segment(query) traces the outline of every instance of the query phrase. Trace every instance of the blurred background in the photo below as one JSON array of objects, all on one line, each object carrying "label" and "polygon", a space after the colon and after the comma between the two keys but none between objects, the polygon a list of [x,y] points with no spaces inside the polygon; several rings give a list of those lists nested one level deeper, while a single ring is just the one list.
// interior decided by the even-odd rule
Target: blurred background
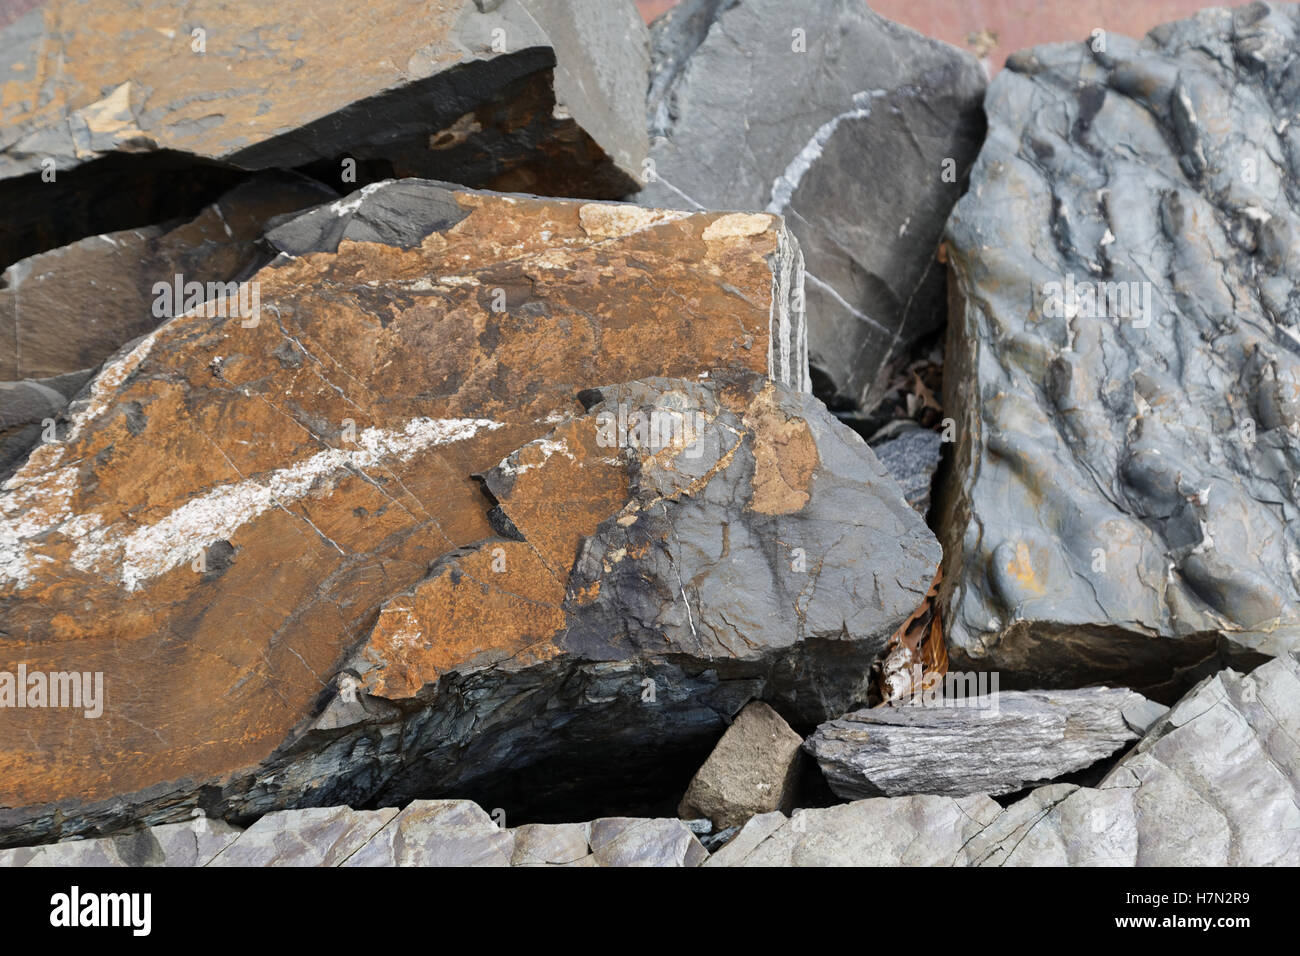
[{"label": "blurred background", "polygon": [[[1138,38],[1160,23],[1186,17],[1205,7],[1245,5],[1211,0],[873,0],[868,5],[883,16],[986,58],[990,73],[998,72],[1011,52],[1042,43],[1081,40],[1098,28]],[[637,0],[637,4],[647,24],[680,0]]]}]

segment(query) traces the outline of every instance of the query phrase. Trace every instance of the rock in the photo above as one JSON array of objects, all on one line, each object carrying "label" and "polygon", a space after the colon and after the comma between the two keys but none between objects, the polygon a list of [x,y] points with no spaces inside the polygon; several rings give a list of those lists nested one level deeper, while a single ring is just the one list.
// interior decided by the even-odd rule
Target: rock
[{"label": "rock", "polygon": [[189,221],[150,226],[86,238],[15,263],[0,276],[0,338],[15,345],[0,356],[0,377],[11,380],[49,377],[95,368],[129,341],[149,332],[172,314],[172,296],[161,302],[156,285],[174,286],[176,274],[185,282],[224,283],[245,278],[272,258],[257,245],[269,220],[337,197],[332,190],[298,175],[264,174],[233,189]]},{"label": "rock", "polygon": [[924,516],[930,507],[932,481],[940,462],[942,450],[942,436],[935,431],[919,428],[907,428],[897,435],[872,446],[873,450],[882,463],[899,484],[910,505]]},{"label": "rock", "polygon": [[1007,686],[1074,686],[1096,682],[1124,683],[1166,700],[1226,662],[1249,668],[1300,640],[1300,538],[1294,483],[1300,447],[1300,307],[1290,235],[1299,227],[1300,129],[1292,121],[1298,88],[1291,58],[1300,24],[1296,6],[1254,4],[1160,27],[1139,43],[1111,34],[1104,53],[1083,42],[1036,48],[1013,56],[987,93],[990,135],[948,227],[949,260],[955,277],[943,406],[959,416],[951,480],[936,511],[945,543],[944,618],[955,668],[998,669]]},{"label": "rock", "polygon": [[836,795],[848,800],[869,796],[1006,794],[1092,766],[1140,736],[1167,709],[1125,689],[1089,688],[1077,690],[992,693],[985,696],[859,710],[819,726],[806,744]]},{"label": "rock", "polygon": [[235,841],[213,859],[209,865],[217,867],[320,866],[339,866],[372,841],[376,834],[398,815],[396,810],[356,811],[346,807],[333,807],[283,811],[264,816],[239,835]]},{"label": "rock", "polygon": [[304,169],[330,183],[357,186],[391,176],[426,176],[468,184],[590,198],[617,198],[635,190],[647,148],[642,118],[649,57],[646,30],[628,0],[446,0],[433,5],[416,0],[383,0],[362,10],[342,0],[323,0],[312,7],[313,27],[287,6],[168,1],[146,5],[151,30],[133,27],[147,11],[141,0],[106,0],[90,10],[71,0],[48,0],[15,19],[4,31],[0,61],[0,201],[7,213],[0,237],[0,264],[86,237],[165,220],[209,203],[250,169]]},{"label": "rock", "polygon": [[792,819],[776,813],[755,817],[707,861],[706,866],[923,865],[1019,866],[1230,866],[1297,865],[1300,861],[1300,671],[1300,658],[1284,655],[1245,675],[1228,670],[1204,681],[1167,713],[1094,789],[1061,784],[1043,787],[1003,809],[985,795],[877,797],[825,809],[798,810]]},{"label": "rock", "polygon": [[707,859],[708,853],[681,820],[671,819],[603,818],[593,821],[590,826],[590,841],[594,865],[605,867],[697,867]]},{"label": "rock", "polygon": [[743,708],[691,782],[677,813],[684,819],[706,817],[719,829],[739,826],[756,814],[793,808],[800,765],[800,751],[803,741],[775,711],[761,702],[753,702]]},{"label": "rock", "polygon": [[93,370],[88,369],[45,378],[13,382],[0,382],[0,481],[12,474],[26,457],[31,448],[45,436],[57,437],[57,421],[67,404],[93,375]]},{"label": "rock", "polygon": [[210,821],[201,817],[191,821],[156,826],[98,839],[76,839],[54,844],[0,851],[0,867],[203,867],[240,836],[242,831],[220,820]]},{"label": "rock", "polygon": [[416,801],[404,809],[368,843],[346,860],[345,866],[510,866],[514,847],[514,835],[496,825],[488,814],[472,802],[461,800]]},{"label": "rock", "polygon": [[934,256],[950,209],[965,187],[966,174],[982,141],[984,74],[974,57],[879,17],[858,0],[739,0],[688,0],[652,26],[652,79],[649,106],[654,181],[648,182],[637,200],[648,205],[687,208],[765,209],[785,215],[807,258],[810,359],[819,394],[833,407],[851,414],[868,412],[882,396],[891,367],[917,340],[944,322],[944,275]]},{"label": "rock", "polygon": [[0,866],[204,866],[423,867],[500,866],[695,867],[707,859],[708,853],[680,819],[601,818],[588,823],[528,824],[512,829],[501,828],[480,806],[466,800],[421,800],[401,810],[356,811],[344,806],[273,812],[242,831],[219,821],[161,825],[119,836],[0,851]]},{"label": "rock", "polygon": [[[499,196],[404,180],[372,189],[273,230],[270,241],[298,245],[256,275],[260,309],[193,310],[110,359],[70,412],[66,437],[37,448],[0,495],[0,603],[13,670],[0,674],[0,702],[23,673],[46,681],[74,661],[87,697],[82,706],[8,709],[0,759],[25,769],[0,781],[0,838],[7,845],[186,817],[201,793],[210,813],[243,818],[310,804],[400,805],[418,797],[478,793],[512,808],[547,792],[531,784],[503,804],[493,796],[541,758],[587,760],[585,776],[639,789],[668,752],[693,760],[749,698],[792,701],[792,713],[813,724],[851,707],[872,657],[925,590],[939,548],[866,447],[807,394],[797,317],[798,253],[773,216],[659,213],[637,207]],[[659,409],[657,447],[601,447],[644,440],[635,412]],[[428,234],[416,242],[408,222],[429,213]]]}]

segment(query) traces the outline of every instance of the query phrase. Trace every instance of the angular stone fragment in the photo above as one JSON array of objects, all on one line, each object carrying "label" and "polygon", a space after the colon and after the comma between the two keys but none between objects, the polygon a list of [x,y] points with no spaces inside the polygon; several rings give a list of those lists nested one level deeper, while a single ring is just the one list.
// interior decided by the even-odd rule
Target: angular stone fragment
[{"label": "angular stone fragment", "polygon": [[1299,865],[1300,861],[1300,674],[1300,658],[1284,655],[1245,675],[1227,670],[1201,683],[1163,717],[1095,789],[1062,784],[1043,787],[1004,809],[983,795],[961,797],[917,796],[868,799],[826,809],[798,810],[792,820],[777,813],[756,817],[708,861],[708,866],[807,865],[1218,866]]},{"label": "angular stone fragment", "polygon": [[819,726],[804,747],[818,762],[832,790],[843,799],[855,799],[868,796],[1006,794],[1092,766],[1140,736],[1167,709],[1125,689],[1087,688],[1081,690],[1010,692],[931,703],[863,709]]},{"label": "angular stone fragment", "polygon": [[949,226],[949,258],[955,278],[943,406],[959,415],[952,478],[939,514],[945,538],[944,617],[955,667],[997,668],[1015,686],[1073,686],[1096,681],[1121,682],[1168,698],[1225,659],[1249,666],[1300,641],[1300,537],[1295,480],[1300,451],[1300,296],[1295,288],[1300,172],[1300,127],[1293,122],[1298,88],[1292,55],[1300,35],[1300,10],[1294,5],[1253,4],[1163,26],[1139,43],[1111,35],[1103,53],[1085,42],[1037,48],[1015,55],[988,90],[989,138]]},{"label": "angular stone fragment", "polygon": [[764,209],[785,215],[807,258],[810,360],[820,393],[834,409],[866,412],[882,397],[890,367],[914,341],[941,326],[944,316],[944,275],[934,257],[948,213],[961,192],[983,134],[984,74],[974,57],[879,17],[859,0],[745,0],[688,0],[652,27],[652,77],[649,106],[653,176],[637,200],[649,205],[688,208]]},{"label": "angular stone fragment", "polygon": [[344,0],[319,0],[305,19],[291,6],[142,0],[104,0],[88,6],[73,0],[46,0],[9,24],[0,43],[0,204],[7,212],[0,234],[0,262],[9,262],[83,237],[168,219],[179,201],[196,210],[215,189],[229,188],[231,170],[306,168],[333,184],[366,182],[388,176],[425,176],[496,188],[596,198],[616,198],[635,190],[646,147],[642,116],[648,61],[646,30],[628,0],[384,0],[361,7]]},{"label": "angular stone fragment", "polygon": [[872,446],[874,452],[892,476],[897,480],[909,503],[922,515],[926,514],[930,506],[932,481],[940,463],[942,448],[942,438],[940,434],[929,429],[909,428],[900,434]]},{"label": "angular stone fragment", "polygon": [[515,842],[513,833],[498,827],[487,813],[472,802],[461,800],[415,801],[399,813],[362,848],[350,856],[343,865],[368,867],[381,866],[510,866]]},{"label": "angular stone fragment", "polygon": [[590,823],[590,841],[594,859],[593,865],[606,867],[697,867],[707,859],[708,853],[682,821],[675,819],[602,818]]},{"label": "angular stone fragment", "polygon": [[[460,192],[430,182],[394,182],[358,194],[281,228],[297,239],[325,216],[342,224],[315,253],[299,246],[259,272],[260,310],[256,316],[183,314],[110,360],[71,411],[66,437],[38,447],[0,494],[0,614],[6,625],[4,672],[103,674],[104,711],[95,723],[69,707],[3,709],[0,765],[23,769],[0,777],[0,831],[7,843],[69,835],[134,819],[162,823],[187,816],[201,786],[223,786],[215,805],[252,816],[309,802],[364,804],[418,748],[394,747],[399,733],[449,741],[444,751],[415,766],[397,804],[426,795],[451,763],[495,773],[528,757],[517,752],[466,756],[477,713],[521,693],[541,706],[558,666],[501,676],[565,652],[603,661],[569,686],[580,697],[608,679],[640,701],[643,678],[658,676],[664,745],[681,733],[702,742],[767,680],[788,690],[852,681],[841,663],[869,661],[874,641],[906,612],[939,553],[863,446],[848,444],[807,395],[761,390],[756,511],[728,518],[741,562],[678,584],[673,561],[714,562],[726,506],[695,500],[672,505],[696,523],[666,521],[665,502],[630,529],[615,520],[638,456],[593,446],[593,426],[574,393],[593,384],[738,369],[804,387],[797,320],[798,254],[774,217],[650,212],[644,208]],[[605,497],[588,501],[580,484],[552,503],[609,526],[582,553],[583,602],[567,632],[557,614],[580,541],[563,522],[545,527],[524,489],[569,460],[563,453],[515,482],[515,518],[532,543],[507,537],[476,476],[493,472],[492,494],[511,499],[507,456],[535,460],[548,433],[576,417]],[[425,581],[413,596],[492,572],[498,545],[509,552],[501,605],[461,601],[462,617],[445,619],[436,644],[402,638],[400,595]],[[769,534],[790,520],[809,528],[804,571],[769,598],[789,622],[776,645],[749,651],[737,635],[759,634],[771,607],[745,609],[738,581],[755,575],[754,561],[793,560]],[[667,594],[628,584],[596,593],[618,539],[675,529],[687,554],[651,549],[644,568]],[[699,620],[679,599],[685,588],[729,615],[686,645],[711,661],[685,677],[678,665],[640,659],[641,647],[659,652]],[[755,458],[734,448],[735,469],[710,487],[747,501]],[[770,669],[804,635],[830,669]],[[806,456],[787,477],[775,450],[786,440],[825,459],[816,477]],[[431,208],[445,212],[418,241],[403,225]],[[728,410],[728,449],[756,435]],[[880,569],[879,589],[855,599],[865,566]],[[743,677],[715,670],[714,657],[746,659]],[[875,528],[870,542],[839,537],[853,525]],[[643,632],[605,625],[624,618],[646,622]],[[806,605],[802,630],[792,626],[797,594]],[[313,770],[277,776],[272,767],[311,764]],[[643,484],[672,482],[652,469]],[[365,242],[346,238],[363,223]]]},{"label": "angular stone fragment", "polygon": [[[246,277],[271,258],[257,245],[267,220],[336,198],[332,190],[301,176],[264,174],[233,189],[190,221],[169,223],[91,237],[14,263],[0,277],[0,341],[13,342],[13,350],[0,352],[0,379],[44,378],[96,367],[129,341],[153,330],[165,319],[181,312],[171,291],[179,274],[183,283],[202,282],[206,301],[209,283],[221,283],[220,294],[228,282]],[[170,288],[165,297],[154,287],[161,282]]]},{"label": "angular stone fragment", "polygon": [[340,866],[364,846],[397,815],[397,810],[356,811],[346,807],[332,807],[282,811],[266,815],[240,834],[238,839],[216,856],[209,865],[218,867],[317,866]]},{"label": "angular stone fragment", "polygon": [[200,818],[183,823],[165,824],[104,838],[70,840],[56,844],[0,851],[0,867],[204,867],[240,836],[242,831],[220,820],[208,820]]},{"label": "angular stone fragment", "polygon": [[753,815],[778,810],[789,811],[793,806],[803,740],[772,708],[761,702],[753,702],[743,708],[693,779],[678,809],[678,815],[684,819],[707,818],[719,829],[740,826]]}]

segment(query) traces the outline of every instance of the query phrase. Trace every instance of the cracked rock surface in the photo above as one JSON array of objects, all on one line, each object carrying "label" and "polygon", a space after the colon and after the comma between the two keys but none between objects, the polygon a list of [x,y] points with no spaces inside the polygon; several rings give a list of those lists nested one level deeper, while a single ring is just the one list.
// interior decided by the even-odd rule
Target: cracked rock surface
[{"label": "cracked rock surface", "polygon": [[680,819],[605,818],[586,823],[530,824],[504,830],[478,805],[464,800],[415,801],[404,809],[361,812],[343,808],[274,812],[244,831],[207,819],[159,826],[122,836],[0,851],[0,866],[97,865],[221,865],[224,858],[247,865],[340,865],[817,866],[833,865],[1040,866],[1232,866],[1300,865],[1300,658],[1285,655],[1245,675],[1227,670],[1201,683],[1154,725],[1095,789],[1063,784],[1042,787],[1003,809],[986,795],[875,797],[821,809],[797,809],[791,818],[778,811],[755,815],[724,846],[710,855]]},{"label": "cracked rock surface", "polygon": [[711,866],[816,865],[1243,866],[1300,865],[1300,659],[1284,655],[1245,675],[1227,670],[1201,683],[1167,714],[1095,789],[1058,784],[1041,788],[1003,809],[985,795],[878,797],[824,809],[797,810],[793,819],[776,812],[755,817],[705,864]]},{"label": "cracked rock surface", "polygon": [[474,192],[409,179],[378,185],[284,223],[269,236],[283,254],[261,271],[258,315],[185,313],[113,356],[69,410],[65,438],[38,446],[0,495],[0,602],[8,645],[31,672],[62,672],[74,646],[80,670],[104,673],[102,717],[62,708],[8,710],[2,761],[26,766],[0,783],[0,831],[9,845],[110,828],[129,820],[175,822],[197,806],[220,818],[307,804],[389,804],[475,785],[489,791],[524,765],[644,743],[651,763],[658,747],[705,747],[746,699],[764,697],[811,724],[848,709],[876,651],[926,590],[939,548],[865,445],[809,396],[797,313],[798,248],[768,214],[692,214]]},{"label": "cracked rock surface", "polygon": [[1125,689],[1089,688],[1059,691],[1007,692],[955,701],[861,709],[821,725],[804,746],[818,762],[832,790],[842,798],[934,794],[959,797],[974,794],[1001,795],[1092,766],[1141,736],[1166,708]]},{"label": "cracked rock surface", "polygon": [[649,120],[654,177],[637,197],[646,205],[684,208],[763,209],[784,215],[806,255],[810,359],[821,393],[833,409],[867,412],[883,395],[890,367],[919,338],[943,325],[944,275],[934,256],[948,213],[962,192],[983,133],[984,74],[974,57],[880,17],[859,0],[688,0],[653,25]]},{"label": "cracked rock surface", "polygon": [[1300,529],[1296,484],[1300,455],[1300,292],[1296,287],[1300,193],[1300,124],[1294,123],[1300,84],[1293,51],[1300,36],[1300,8],[1254,4],[1161,26],[1140,42],[1112,36],[1103,53],[1084,43],[1040,47],[1014,55],[988,90],[989,138],[947,228],[954,295],[943,406],[959,415],[952,478],[939,511],[945,544],[944,618],[955,667],[997,668],[1017,686],[1069,686],[1107,680],[1170,696],[1226,661],[1248,666],[1295,645],[1300,635]]},{"label": "cracked rock surface", "polygon": [[0,199],[7,213],[0,235],[0,261],[9,261],[92,234],[157,222],[176,189],[201,194],[225,178],[222,169],[310,168],[338,184],[343,160],[354,160],[355,185],[390,176],[435,177],[469,185],[589,198],[616,198],[635,190],[646,147],[643,114],[648,61],[647,33],[630,0],[384,0],[361,7],[344,0],[314,0],[309,19],[284,5],[128,0],[43,0],[7,26],[0,47]]}]

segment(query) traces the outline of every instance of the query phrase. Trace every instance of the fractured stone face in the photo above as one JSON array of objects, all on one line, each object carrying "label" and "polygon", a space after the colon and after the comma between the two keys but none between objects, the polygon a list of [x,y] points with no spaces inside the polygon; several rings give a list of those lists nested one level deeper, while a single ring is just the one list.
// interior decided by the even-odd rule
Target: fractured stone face
[{"label": "fractured stone face", "polygon": [[804,746],[818,762],[832,790],[842,798],[935,794],[960,797],[974,794],[1001,795],[1093,766],[1139,737],[1167,709],[1125,689],[1089,688],[1076,690],[1019,692],[1005,691],[981,697],[859,710],[821,725]]},{"label": "fractured stone face", "polygon": [[1288,655],[1266,663],[1247,676],[1227,670],[1201,683],[1152,728],[1095,789],[1062,784],[1043,787],[1003,809],[985,795],[955,797],[928,795],[871,798],[825,809],[797,810],[793,819],[777,813],[754,817],[731,841],[708,860],[707,866],[922,865],[1023,866],[1249,866],[1300,865],[1300,659]]},{"label": "fractured stone face", "polygon": [[[327,181],[360,184],[387,176],[426,176],[478,186],[594,198],[616,198],[635,190],[647,140],[641,120],[648,63],[646,30],[628,0],[388,0],[363,7],[341,0],[321,0],[304,19],[290,7],[208,1],[172,2],[45,0],[7,26],[0,47],[0,200],[8,213],[0,238],[0,263],[94,234],[165,220],[178,190],[196,197],[231,184],[226,170],[310,168]],[[344,179],[343,160],[353,160],[352,179]]]},{"label": "fractured stone face", "polygon": [[983,134],[984,75],[974,57],[877,16],[860,0],[745,0],[688,0],[652,27],[652,79],[648,106],[654,176],[637,198],[647,205],[686,208],[764,209],[784,215],[807,257],[810,361],[827,403],[848,413],[869,411],[883,395],[890,367],[916,340],[942,326],[944,275],[934,257],[948,213],[961,192]]},{"label": "fractured stone face", "polygon": [[945,620],[955,666],[997,668],[1016,686],[1068,686],[1103,680],[1169,694],[1229,659],[1250,665],[1300,640],[1300,522],[1295,489],[1300,452],[1300,300],[1295,287],[1300,130],[1293,122],[1299,80],[1291,56],[1300,33],[1300,11],[1293,5],[1254,4],[1160,27],[1139,43],[1112,35],[1103,53],[1083,43],[1042,47],[1015,55],[988,90],[989,139],[949,225],[950,260],[955,282],[943,405],[960,417],[952,478],[939,513],[945,532]]},{"label": "fractured stone face", "polygon": [[[185,313],[112,358],[70,411],[66,438],[37,447],[0,496],[0,596],[14,671],[103,673],[102,717],[65,707],[10,709],[0,762],[25,766],[4,778],[0,827],[7,843],[186,815],[202,785],[218,811],[250,814],[310,803],[398,802],[589,745],[585,735],[622,747],[602,703],[641,715],[626,725],[631,739],[706,740],[750,697],[796,700],[804,720],[819,721],[847,708],[874,653],[924,592],[938,558],[938,547],[861,441],[834,422],[807,393],[797,314],[798,251],[772,215],[678,213],[451,190],[437,183],[401,181],[369,189],[280,226],[270,240],[286,252],[260,272],[257,314]],[[618,408],[673,411],[673,430],[631,431]],[[677,376],[583,393],[592,385]],[[394,747],[399,734],[429,746]],[[585,716],[568,724],[560,702]]]}]

